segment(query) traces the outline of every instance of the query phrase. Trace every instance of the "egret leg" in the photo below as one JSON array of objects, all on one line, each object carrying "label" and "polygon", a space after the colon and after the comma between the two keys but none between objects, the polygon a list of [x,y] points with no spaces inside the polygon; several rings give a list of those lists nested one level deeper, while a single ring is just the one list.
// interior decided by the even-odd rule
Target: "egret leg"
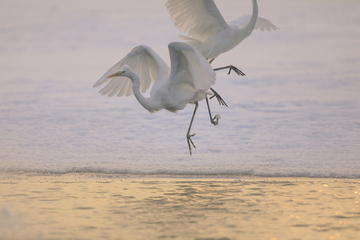
[{"label": "egret leg", "polygon": [[224,69],[229,69],[228,75],[229,73],[230,75],[231,70],[232,70],[238,74],[238,75],[245,76],[245,73],[240,70],[236,67],[232,65],[230,65],[228,66],[222,67],[214,69],[212,70],[216,71]]},{"label": "egret leg", "polygon": [[191,137],[195,136],[195,133],[190,135],[190,132],[191,128],[194,118],[195,115],[198,107],[198,103],[196,100],[195,105],[195,107],[191,120],[188,130],[186,137],[187,137],[187,141],[189,149],[190,155],[191,157],[192,153],[191,149],[191,145],[196,148],[196,147],[193,142],[191,138]]},{"label": "egret leg", "polygon": [[218,120],[220,119],[220,115],[218,114],[215,115],[214,118],[212,116],[209,104],[208,98],[206,95],[206,101],[208,109],[210,120],[210,121],[214,126],[218,125]]},{"label": "egret leg", "polygon": [[212,88],[209,89],[213,92],[213,96],[210,97],[211,100],[213,97],[216,97],[220,105],[222,105],[228,107],[228,105],[226,103],[218,93]]}]

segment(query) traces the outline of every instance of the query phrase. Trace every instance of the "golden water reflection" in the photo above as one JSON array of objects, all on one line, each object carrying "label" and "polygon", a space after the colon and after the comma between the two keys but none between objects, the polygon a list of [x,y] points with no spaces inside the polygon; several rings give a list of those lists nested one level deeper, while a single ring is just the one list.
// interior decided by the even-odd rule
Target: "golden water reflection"
[{"label": "golden water reflection", "polygon": [[125,178],[113,175],[95,176],[79,174],[56,176],[7,176],[0,178],[0,205],[1,209],[0,222],[0,239],[209,239],[334,239],[359,239],[360,233],[360,180],[324,179],[304,179],[300,178],[286,179],[213,179]]}]

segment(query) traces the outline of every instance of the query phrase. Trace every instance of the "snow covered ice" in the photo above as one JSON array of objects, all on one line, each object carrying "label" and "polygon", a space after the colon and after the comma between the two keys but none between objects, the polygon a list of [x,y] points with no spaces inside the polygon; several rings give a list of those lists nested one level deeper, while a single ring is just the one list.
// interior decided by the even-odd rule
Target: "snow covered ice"
[{"label": "snow covered ice", "polygon": [[[193,139],[197,148],[190,158],[185,136],[193,109],[192,104],[176,114],[164,111],[151,115],[133,97],[109,98],[100,95],[92,86],[106,71],[136,46],[142,44],[149,45],[168,62],[167,43],[178,40],[179,32],[174,28],[162,1],[107,1],[107,5],[100,1],[40,1],[2,1],[0,11],[0,125],[0,171],[51,172],[55,173],[74,172],[88,172],[184,175],[245,175],[268,176],[360,177],[360,28],[360,2],[351,0],[339,1],[259,1],[259,15],[270,19],[279,29],[273,32],[255,32],[231,51],[220,56],[212,65],[218,67],[233,64],[246,73],[246,77],[227,75],[227,71],[217,72],[217,81],[214,87],[230,107],[219,106],[215,99],[211,101],[212,113],[221,115],[218,126],[214,127],[209,121],[205,102],[201,102],[191,130],[197,134]],[[217,1],[218,6],[227,20],[237,17],[239,13],[251,13],[251,1]],[[240,12],[235,6],[239,5],[243,6]]]}]

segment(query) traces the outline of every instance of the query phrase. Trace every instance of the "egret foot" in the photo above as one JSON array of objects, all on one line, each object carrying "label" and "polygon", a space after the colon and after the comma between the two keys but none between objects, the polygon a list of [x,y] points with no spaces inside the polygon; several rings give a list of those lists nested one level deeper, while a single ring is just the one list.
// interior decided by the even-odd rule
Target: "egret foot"
[{"label": "egret foot", "polygon": [[228,73],[229,75],[232,69],[236,74],[237,72],[237,75],[245,76],[246,74],[236,67],[232,65],[229,66],[229,71]]},{"label": "egret foot", "polygon": [[211,122],[214,126],[218,125],[218,122],[221,116],[219,115],[221,114],[217,114],[213,117],[215,118],[212,118]]},{"label": "egret foot", "polygon": [[213,97],[216,97],[217,101],[218,99],[219,104],[224,106],[228,107],[228,105],[226,103],[218,93],[212,88],[209,89],[213,92],[213,96],[210,97],[211,100]]},{"label": "egret foot", "polygon": [[243,76],[247,75],[245,73],[240,70],[236,67],[232,65],[227,66],[223,67],[214,69],[212,70],[216,71],[224,69],[227,69],[228,67],[229,71],[228,74],[232,73],[231,72],[231,70],[232,70],[239,75]]},{"label": "egret foot", "polygon": [[188,146],[189,148],[190,156],[192,155],[191,146],[192,145],[196,150],[196,147],[193,142],[191,138],[192,137],[196,135],[196,133],[195,133],[191,135],[188,134],[186,135],[187,139]]}]

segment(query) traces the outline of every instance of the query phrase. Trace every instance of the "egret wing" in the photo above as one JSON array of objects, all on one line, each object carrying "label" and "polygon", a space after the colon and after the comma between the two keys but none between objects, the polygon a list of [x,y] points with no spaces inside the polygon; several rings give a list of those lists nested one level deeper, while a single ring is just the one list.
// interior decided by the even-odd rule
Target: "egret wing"
[{"label": "egret wing", "polygon": [[[266,30],[269,31],[278,29],[272,22],[264,18],[258,16],[254,29],[262,31]],[[244,14],[239,17],[235,19],[228,22],[230,24],[234,24],[239,26],[240,27],[244,27],[250,20],[252,15]]]},{"label": "egret wing", "polygon": [[173,42],[168,45],[169,50],[170,54],[171,64],[171,70],[170,79],[173,79],[173,81],[185,81],[196,89],[199,90],[208,90],[215,82],[215,73],[212,68],[208,62],[201,53],[191,46],[185,43]]},{"label": "egret wing", "polygon": [[227,24],[218,9],[213,0],[166,0],[165,5],[170,15],[170,19],[174,22],[174,26],[181,31],[191,37],[202,41],[215,32],[219,31],[220,29],[227,28]]},{"label": "egret wing", "polygon": [[108,78],[106,77],[120,70],[124,65],[128,65],[137,75],[140,81],[140,90],[144,93],[150,86],[151,82],[153,82],[157,79],[158,75],[168,71],[169,68],[165,62],[161,58],[158,54],[149,47],[144,45],[141,45],[136,47],[121,60],[106,72],[93,86],[96,87],[108,82],[108,83],[104,88],[99,91],[102,95],[107,95],[110,97],[115,95],[120,96],[124,95],[129,96],[132,94],[132,83],[130,79],[126,77],[120,77]]}]

